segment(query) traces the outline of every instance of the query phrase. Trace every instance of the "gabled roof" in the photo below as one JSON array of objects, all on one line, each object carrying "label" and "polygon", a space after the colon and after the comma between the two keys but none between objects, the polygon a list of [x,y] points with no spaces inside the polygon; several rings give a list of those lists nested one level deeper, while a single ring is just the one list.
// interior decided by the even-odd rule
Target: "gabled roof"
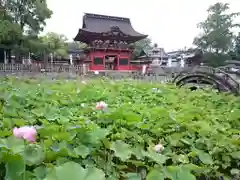
[{"label": "gabled roof", "polygon": [[134,30],[132,26],[129,18],[110,16],[95,14],[86,13],[83,18],[82,28],[79,31],[77,35],[74,40],[79,41],[85,42],[90,39],[96,37],[97,37],[104,40],[106,38],[112,37],[113,39],[126,41],[129,42],[134,42],[142,39],[147,37],[147,35],[142,34]]}]

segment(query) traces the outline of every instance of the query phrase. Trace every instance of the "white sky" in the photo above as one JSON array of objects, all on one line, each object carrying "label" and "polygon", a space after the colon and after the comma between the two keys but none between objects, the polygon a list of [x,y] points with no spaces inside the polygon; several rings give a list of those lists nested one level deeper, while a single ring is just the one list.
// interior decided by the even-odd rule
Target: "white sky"
[{"label": "white sky", "polygon": [[[82,27],[82,16],[86,13],[91,13],[116,16],[127,17],[131,19],[131,22],[135,30],[141,33],[149,35],[153,42],[164,48],[168,51],[176,50],[182,48],[191,46],[193,39],[199,32],[196,26],[197,23],[205,19],[207,14],[206,9],[211,5],[218,1],[216,0],[150,0],[146,1],[128,0],[115,1],[111,0],[47,0],[49,8],[54,12],[51,19],[47,21],[47,25],[43,33],[50,32],[55,32],[64,34],[71,40],[74,38],[78,31],[78,29]],[[231,11],[235,12],[240,11],[240,0],[219,0],[222,2],[226,2],[230,3]],[[237,22],[240,22],[240,18],[238,18]]]}]

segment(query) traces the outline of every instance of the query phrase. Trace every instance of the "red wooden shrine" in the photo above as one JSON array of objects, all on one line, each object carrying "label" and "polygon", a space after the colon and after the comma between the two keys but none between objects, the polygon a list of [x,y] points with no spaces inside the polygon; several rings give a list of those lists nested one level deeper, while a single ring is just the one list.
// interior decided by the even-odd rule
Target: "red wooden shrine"
[{"label": "red wooden shrine", "polygon": [[132,26],[129,18],[116,17],[103,15],[91,14],[88,13],[83,16],[83,22],[82,27],[74,39],[75,41],[79,41],[88,44],[87,52],[88,56],[84,63],[88,62],[90,70],[98,71],[101,70],[132,70],[133,68],[131,64],[132,49],[128,47],[130,44],[147,37],[147,35],[140,34],[134,30]]}]

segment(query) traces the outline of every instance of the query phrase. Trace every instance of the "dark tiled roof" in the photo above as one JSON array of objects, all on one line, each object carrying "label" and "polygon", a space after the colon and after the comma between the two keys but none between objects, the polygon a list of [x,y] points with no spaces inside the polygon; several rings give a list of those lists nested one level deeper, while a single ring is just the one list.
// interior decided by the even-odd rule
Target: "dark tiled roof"
[{"label": "dark tiled roof", "polygon": [[125,34],[132,36],[146,36],[142,34],[135,31],[132,26],[129,18],[125,18],[110,16],[101,15],[91,14],[85,14],[84,19],[85,25],[86,23],[86,28],[87,30],[93,32],[97,32],[101,33],[110,31],[112,27],[117,27]]},{"label": "dark tiled roof", "polygon": [[94,33],[95,35],[98,34],[102,34],[110,32],[116,30],[122,33],[125,37],[127,40],[126,36],[128,36],[128,40],[131,40],[136,41],[144,38],[148,36],[143,34],[142,34],[134,30],[132,26],[129,18],[102,15],[86,13],[83,18],[83,20],[82,29],[79,29],[79,32],[75,39],[76,40],[81,39],[80,35],[81,36],[89,36]]}]

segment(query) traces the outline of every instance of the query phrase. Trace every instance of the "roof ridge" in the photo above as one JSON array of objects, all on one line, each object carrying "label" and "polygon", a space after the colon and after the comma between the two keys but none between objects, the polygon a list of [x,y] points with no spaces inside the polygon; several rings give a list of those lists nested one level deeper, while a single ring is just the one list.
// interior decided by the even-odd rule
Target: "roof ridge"
[{"label": "roof ridge", "polygon": [[107,19],[114,20],[123,21],[130,22],[130,19],[128,18],[115,16],[111,16],[98,14],[89,13],[85,13],[85,15],[83,16],[88,17],[94,18]]}]

